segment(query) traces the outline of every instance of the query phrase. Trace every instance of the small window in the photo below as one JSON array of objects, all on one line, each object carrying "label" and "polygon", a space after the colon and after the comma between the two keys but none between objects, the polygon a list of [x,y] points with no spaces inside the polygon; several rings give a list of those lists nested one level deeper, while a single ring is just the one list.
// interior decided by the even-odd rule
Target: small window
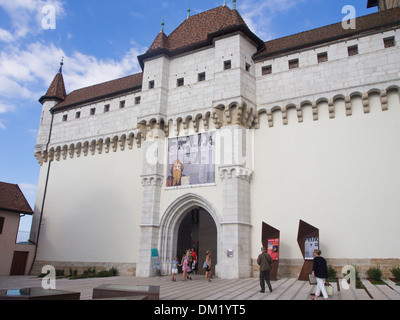
[{"label": "small window", "polygon": [[204,81],[205,81],[206,77],[206,73],[204,71],[203,73],[199,73],[198,76],[198,80],[199,82]]},{"label": "small window", "polygon": [[[104,106],[104,113],[106,113],[110,111],[110,105],[108,104]],[[93,113],[92,115],[94,115]]]},{"label": "small window", "polygon": [[0,234],[2,234],[4,224],[5,218],[4,217],[0,217]]},{"label": "small window", "polygon": [[359,54],[358,47],[358,45],[356,45],[348,47],[348,56],[352,56],[357,55]]},{"label": "small window", "polygon": [[393,37],[389,37],[391,38],[386,38],[382,41],[384,41],[384,47],[387,48],[394,47],[395,45],[395,38]]},{"label": "small window", "polygon": [[228,70],[231,69],[231,60],[226,60],[228,61],[224,61],[224,70]]},{"label": "small window", "polygon": [[95,115],[96,111],[96,110],[97,109],[94,108],[90,109],[90,114],[91,116]]},{"label": "small window", "polygon": [[184,78],[181,78],[177,79],[177,87],[180,87],[184,85]]},{"label": "small window", "polygon": [[123,108],[125,108],[125,100],[121,101],[120,102],[120,106],[121,110]]},{"label": "small window", "polygon": [[155,83],[153,79],[152,81],[149,81],[149,89],[153,89],[155,87]]},{"label": "small window", "polygon": [[80,110],[79,112],[76,112],[75,117],[75,119],[79,119],[81,115],[81,114]]},{"label": "small window", "polygon": [[64,122],[66,122],[68,119],[68,115],[63,115],[62,120]]},{"label": "small window", "polygon": [[137,96],[139,97],[135,97],[135,105],[137,105],[141,103],[141,96]]},{"label": "small window", "polygon": [[290,60],[289,63],[289,69],[291,69],[298,68],[299,66],[299,60],[297,59],[292,59],[294,60]]},{"label": "small window", "polygon": [[263,66],[262,69],[262,75],[265,75],[272,74],[272,65],[267,65],[269,66]]},{"label": "small window", "polygon": [[246,63],[245,66],[246,71],[249,72],[250,72],[251,66],[250,64]]},{"label": "small window", "polygon": [[318,63],[320,63],[327,62],[328,60],[328,53],[326,52],[322,52],[324,53],[319,53],[318,56]]}]

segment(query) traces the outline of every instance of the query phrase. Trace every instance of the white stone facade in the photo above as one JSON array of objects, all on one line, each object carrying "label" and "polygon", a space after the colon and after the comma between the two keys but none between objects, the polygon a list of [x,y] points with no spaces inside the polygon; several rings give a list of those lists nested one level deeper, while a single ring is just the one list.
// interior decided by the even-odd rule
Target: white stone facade
[{"label": "white stone facade", "polygon": [[[151,248],[159,248],[162,274],[169,274],[169,264],[176,252],[177,232],[184,215],[195,205],[206,209],[214,219],[218,233],[218,255],[217,276],[225,278],[243,278],[252,276],[257,269],[254,265],[261,245],[261,229],[263,220],[281,231],[280,259],[282,268],[294,264],[299,268],[302,257],[296,241],[299,218],[320,229],[321,247],[326,257],[338,264],[377,259],[400,259],[398,230],[400,201],[396,194],[400,187],[400,152],[398,146],[400,126],[400,29],[390,29],[307,48],[254,63],[252,57],[257,49],[254,43],[239,32],[216,39],[213,45],[174,57],[160,56],[144,61],[142,90],[56,112],[51,124],[51,101],[44,104],[44,119],[40,127],[36,155],[42,166],[34,218],[43,217],[36,264],[70,262],[86,264],[102,262],[116,265],[139,276],[152,275]],[[165,184],[168,138],[208,131],[217,131],[215,185],[204,187],[167,189]],[[394,36],[396,45],[385,49],[383,39]],[[348,47],[358,45],[358,55],[348,57]],[[328,61],[318,63],[318,54],[327,52]],[[298,59],[299,68],[289,69],[289,60]],[[262,75],[262,68],[270,65],[273,73]],[[221,147],[221,140],[230,142],[232,149]],[[227,250],[233,250],[233,257],[227,257]],[[226,61],[230,61],[230,69],[225,69]],[[178,87],[178,79],[183,79],[183,85]],[[50,127],[52,137],[47,145]],[[154,80],[154,89],[148,86]],[[40,221],[35,220],[33,230]],[[45,197],[44,210],[40,212]]]}]

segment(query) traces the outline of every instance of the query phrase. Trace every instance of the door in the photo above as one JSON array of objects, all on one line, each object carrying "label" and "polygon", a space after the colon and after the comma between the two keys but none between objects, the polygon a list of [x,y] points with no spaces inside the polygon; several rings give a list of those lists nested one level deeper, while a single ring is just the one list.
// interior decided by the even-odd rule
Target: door
[{"label": "door", "polygon": [[10,274],[11,276],[16,275],[24,275],[25,273],[26,265],[29,252],[15,251],[14,252],[11,269]]}]

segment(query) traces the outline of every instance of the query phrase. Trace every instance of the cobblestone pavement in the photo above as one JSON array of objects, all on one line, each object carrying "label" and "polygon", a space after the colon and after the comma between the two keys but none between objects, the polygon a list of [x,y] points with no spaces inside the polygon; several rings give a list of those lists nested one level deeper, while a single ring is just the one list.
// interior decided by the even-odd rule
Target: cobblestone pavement
[{"label": "cobblestone pavement", "polygon": [[[273,292],[260,293],[259,281],[258,278],[253,278],[237,280],[229,280],[214,278],[211,282],[205,281],[203,276],[198,275],[192,276],[193,280],[182,281],[182,277],[179,273],[177,282],[172,282],[170,276],[147,278],[139,278],[131,276],[122,276],[107,278],[92,278],[75,280],[61,279],[56,279],[56,288],[60,290],[64,290],[81,292],[81,300],[88,300],[92,299],[93,288],[105,284],[138,285],[153,285],[160,286],[160,300],[310,300],[311,293],[315,292],[315,287],[306,282],[298,280],[294,278],[281,278],[276,281],[272,281]],[[367,280],[362,280],[367,290],[361,289],[346,290],[339,287],[335,282],[333,295],[328,298],[331,300],[400,300],[400,286],[397,286],[389,280],[385,280],[388,285],[373,285]],[[33,287],[41,287],[41,279],[34,276],[12,276],[8,277],[0,277],[0,289],[15,289]]]}]

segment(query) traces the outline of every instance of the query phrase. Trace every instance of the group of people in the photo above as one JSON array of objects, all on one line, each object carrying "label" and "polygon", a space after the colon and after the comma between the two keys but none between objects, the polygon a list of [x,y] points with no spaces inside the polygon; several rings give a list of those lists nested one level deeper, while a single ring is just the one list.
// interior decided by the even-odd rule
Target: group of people
[{"label": "group of people", "polygon": [[[317,283],[315,295],[311,296],[311,300],[317,300],[321,293],[326,301],[329,297],[325,288],[325,282],[328,277],[328,272],[327,263],[325,259],[321,256],[321,250],[316,249],[314,250],[313,269],[312,274],[316,279]],[[265,283],[267,283],[270,292],[272,292],[272,287],[270,281],[270,273],[272,269],[272,258],[267,252],[266,248],[262,246],[261,251],[262,251],[257,260],[258,265],[260,265],[260,281],[261,293],[265,293]]]},{"label": "group of people", "polygon": [[[312,274],[317,280],[316,292],[312,299],[317,300],[320,294],[322,293],[325,300],[329,299],[325,287],[325,281],[328,277],[327,262],[321,255],[321,250],[314,250],[313,270]],[[178,267],[181,266],[183,274],[182,276],[182,280],[192,279],[191,276],[197,268],[197,253],[194,248],[186,250],[180,264],[177,257],[175,256],[172,262],[172,281],[176,281],[176,277],[178,272]],[[260,267],[260,281],[261,293],[265,293],[265,283],[266,283],[271,293],[273,291],[270,280],[270,273],[272,269],[272,258],[267,252],[266,247],[261,247],[261,254],[258,256],[257,263]],[[207,250],[203,265],[206,272],[205,275],[205,280],[211,282],[211,252]]]},{"label": "group of people", "polygon": [[[178,267],[182,267],[182,281],[186,281],[187,279],[192,280],[191,275],[195,273],[198,268],[198,260],[197,253],[194,248],[192,249],[187,249],[185,254],[182,258],[180,264],[176,255],[171,263],[172,265],[172,281],[176,282],[176,278],[178,273]],[[206,270],[205,279],[211,283],[211,252],[207,249],[205,259],[202,267]]]}]

